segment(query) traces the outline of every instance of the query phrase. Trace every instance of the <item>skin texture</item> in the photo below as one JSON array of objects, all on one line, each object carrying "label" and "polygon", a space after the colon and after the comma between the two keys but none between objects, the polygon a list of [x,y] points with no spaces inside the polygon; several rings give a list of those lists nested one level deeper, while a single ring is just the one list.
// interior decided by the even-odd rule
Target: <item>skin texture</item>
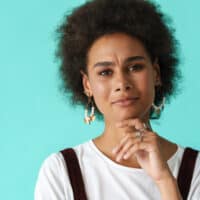
[{"label": "skin texture", "polygon": [[[159,64],[157,64],[156,60],[152,62],[143,44],[137,39],[123,33],[116,33],[103,36],[96,40],[88,51],[87,75],[82,72],[82,77],[84,89],[88,96],[93,96],[95,102],[98,108],[104,117],[105,125],[105,130],[101,135],[93,140],[98,149],[115,162],[119,164],[131,167],[143,168],[152,178],[158,186],[164,199],[168,198],[169,190],[173,195],[169,199],[179,199],[180,195],[176,184],[167,164],[167,160],[176,152],[177,146],[161,137],[152,130],[149,121],[149,112],[155,96],[155,86],[161,85]],[[120,105],[112,102],[128,96],[136,98],[136,100],[130,104],[125,106]],[[142,129],[142,139],[136,136],[136,132]],[[147,128],[144,127],[144,122],[147,126]],[[167,192],[165,187],[168,186]]]},{"label": "skin texture", "polygon": [[[103,113],[106,123],[111,123],[132,117],[140,117],[147,121],[149,109],[154,98],[154,89],[157,80],[157,86],[159,81],[159,74],[158,76],[159,66],[156,64],[153,65],[146,51],[141,43],[136,39],[120,34],[115,34],[111,36],[109,35],[103,37],[97,40],[92,46],[88,53],[88,74],[89,82],[86,81],[86,86],[91,94],[93,95],[95,102],[101,113]],[[112,105],[112,102],[126,95],[140,98],[136,105],[122,109],[118,106]],[[143,57],[136,61],[124,62],[128,58],[138,56]],[[111,64],[103,65],[94,67],[95,64],[104,61],[113,63]],[[118,114],[120,111],[120,117]]]}]

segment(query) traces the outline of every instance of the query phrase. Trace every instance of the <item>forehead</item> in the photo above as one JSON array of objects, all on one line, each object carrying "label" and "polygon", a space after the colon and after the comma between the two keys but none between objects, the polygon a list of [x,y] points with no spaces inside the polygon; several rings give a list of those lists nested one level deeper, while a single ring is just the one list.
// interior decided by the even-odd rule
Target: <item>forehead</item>
[{"label": "forehead", "polygon": [[141,41],[136,38],[123,33],[114,33],[112,34],[106,35],[99,38],[93,43],[88,52],[88,63],[89,65],[99,61],[106,60],[108,60],[117,58],[121,60],[122,61],[126,59],[127,57],[136,56],[142,56],[148,58],[148,54],[144,46]]}]

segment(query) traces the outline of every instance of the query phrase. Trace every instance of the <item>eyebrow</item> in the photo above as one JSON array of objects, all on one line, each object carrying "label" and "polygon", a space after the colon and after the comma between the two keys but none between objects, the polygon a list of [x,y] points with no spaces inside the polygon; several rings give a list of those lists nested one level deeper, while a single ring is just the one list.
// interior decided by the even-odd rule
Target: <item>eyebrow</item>
[{"label": "eyebrow", "polygon": [[[135,61],[145,60],[145,57],[141,56],[131,56],[133,57],[129,57],[125,59],[124,64],[125,64]],[[94,67],[98,67],[99,66],[103,67],[112,66],[114,65],[114,62],[108,61],[103,61],[99,62],[98,61],[95,65],[94,63]]]}]

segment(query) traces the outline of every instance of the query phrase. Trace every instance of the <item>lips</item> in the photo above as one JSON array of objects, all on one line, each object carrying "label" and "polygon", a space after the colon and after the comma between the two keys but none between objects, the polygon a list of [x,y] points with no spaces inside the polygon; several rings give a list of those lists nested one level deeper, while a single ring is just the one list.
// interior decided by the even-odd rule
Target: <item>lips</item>
[{"label": "lips", "polygon": [[127,98],[122,98],[117,100],[113,102],[111,103],[114,104],[122,106],[128,106],[136,102],[139,98],[140,97],[125,97]]}]

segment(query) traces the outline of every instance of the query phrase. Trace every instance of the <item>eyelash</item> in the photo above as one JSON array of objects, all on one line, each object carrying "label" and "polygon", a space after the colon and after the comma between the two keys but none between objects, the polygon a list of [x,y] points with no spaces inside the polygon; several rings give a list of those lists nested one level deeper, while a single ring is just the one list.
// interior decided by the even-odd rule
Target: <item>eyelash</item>
[{"label": "eyelash", "polygon": [[[127,68],[131,69],[129,68],[133,68],[135,69],[129,71],[140,71],[143,67],[143,65],[139,64],[134,65]],[[99,75],[104,76],[110,75],[111,70],[109,68],[108,70],[104,70],[98,73]],[[107,74],[104,74],[105,73]]]},{"label": "eyelash", "polygon": [[143,65],[139,64],[135,64],[135,65],[128,67],[131,68],[133,67],[134,69],[134,71],[138,71],[142,69],[143,69]]}]

